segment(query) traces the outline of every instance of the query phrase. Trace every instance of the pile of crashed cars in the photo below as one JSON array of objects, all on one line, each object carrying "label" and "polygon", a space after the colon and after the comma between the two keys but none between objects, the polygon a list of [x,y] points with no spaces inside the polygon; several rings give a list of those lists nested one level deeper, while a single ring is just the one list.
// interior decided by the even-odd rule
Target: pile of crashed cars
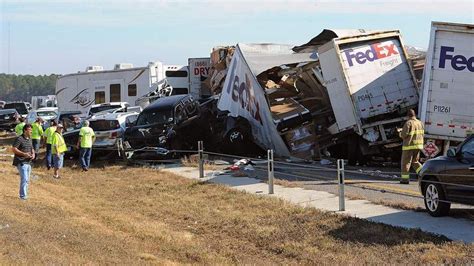
[{"label": "pile of crashed cars", "polygon": [[[197,150],[198,141],[206,142],[206,149],[219,152],[232,150],[241,155],[249,155],[248,150],[241,148],[252,144],[246,140],[250,132],[240,132],[236,121],[228,118],[224,113],[217,111],[217,97],[211,97],[198,101],[190,95],[173,95],[158,98],[153,101],[143,110],[139,107],[130,107],[125,103],[120,106],[110,106],[110,104],[102,104],[110,107],[94,113],[90,113],[88,117],[83,120],[88,120],[96,135],[96,140],[93,145],[95,155],[107,158],[113,158],[117,156],[122,156],[128,159],[151,160],[174,159]],[[73,156],[78,154],[77,141],[80,128],[84,122],[71,121],[66,123],[64,136],[68,149],[68,154]],[[251,154],[264,153],[261,149],[254,147],[250,150]]]},{"label": "pile of crashed cars", "polygon": [[[265,154],[266,149],[274,149],[277,156],[307,160],[316,160],[326,156],[336,156],[340,158],[347,158],[348,150],[354,150],[353,157],[363,158],[360,154],[347,143],[359,143],[354,132],[346,130],[341,134],[334,133],[334,127],[337,123],[331,101],[328,95],[327,82],[323,77],[319,55],[315,52],[317,48],[336,37],[336,33],[326,30],[306,44],[299,46],[264,44],[241,44],[214,48],[210,55],[211,67],[209,77],[201,83],[201,99],[195,99],[190,95],[174,95],[155,92],[145,95],[143,100],[149,102],[145,109],[132,112],[125,107],[109,110],[89,118],[92,127],[96,132],[97,140],[93,148],[111,151],[124,157],[145,160],[178,157],[187,151],[196,151],[198,141],[203,141],[206,150],[228,154],[255,157]],[[424,54],[416,51],[407,51],[413,54],[411,64],[416,74],[423,71]],[[65,132],[66,140],[71,151],[75,151],[77,132]],[[400,115],[400,109],[392,115]],[[387,134],[393,130],[384,129]]]}]

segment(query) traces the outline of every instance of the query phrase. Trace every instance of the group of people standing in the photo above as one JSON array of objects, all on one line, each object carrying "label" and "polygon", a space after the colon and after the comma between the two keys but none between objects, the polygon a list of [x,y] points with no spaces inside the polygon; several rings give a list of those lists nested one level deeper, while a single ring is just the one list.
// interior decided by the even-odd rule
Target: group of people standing
[{"label": "group of people standing", "polygon": [[[63,167],[64,159],[64,153],[68,150],[62,133],[64,129],[63,125],[53,120],[50,121],[49,126],[43,131],[44,122],[42,118],[37,118],[35,122],[31,124],[25,123],[25,118],[20,118],[20,123],[14,128],[17,136],[13,144],[12,149],[14,154],[13,165],[17,167],[20,177],[20,185],[19,196],[21,200],[26,200],[28,196],[28,187],[33,163],[37,161],[42,143],[46,148],[45,159],[45,163],[48,170],[54,169],[53,178],[60,179],[59,170]],[[95,140],[95,134],[92,128],[89,127],[89,121],[84,121],[83,125],[80,130],[77,145],[80,150],[79,159],[81,165],[82,171],[88,171],[90,164],[90,160],[92,152],[92,145]]]}]

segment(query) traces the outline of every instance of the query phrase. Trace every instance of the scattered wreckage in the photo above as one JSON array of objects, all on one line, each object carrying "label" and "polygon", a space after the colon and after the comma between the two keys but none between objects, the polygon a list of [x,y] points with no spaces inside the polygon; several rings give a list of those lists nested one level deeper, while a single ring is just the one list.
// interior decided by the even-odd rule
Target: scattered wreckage
[{"label": "scattered wreckage", "polygon": [[279,157],[293,157],[310,160],[319,158],[330,153],[341,158],[349,158],[350,163],[354,164],[376,154],[386,154],[393,158],[399,158],[400,141],[396,129],[404,124],[406,110],[417,107],[418,99],[417,83],[399,32],[395,31],[371,31],[357,30],[339,31],[325,30],[306,44],[294,47],[288,45],[266,44],[238,44],[234,47],[223,47],[215,49],[211,54],[211,75],[204,83],[214,94],[220,94],[218,105],[219,110],[228,112],[228,116],[244,121],[250,134],[251,140],[263,150],[273,149]]},{"label": "scattered wreckage", "polygon": [[266,149],[273,149],[278,157],[312,160],[330,155],[349,159],[350,164],[361,163],[372,155],[385,154],[398,160],[400,144],[396,128],[403,126],[407,109],[416,107],[418,100],[417,83],[399,32],[395,31],[367,31],[359,30],[339,31],[326,30],[302,46],[270,44],[241,44],[213,49],[210,59],[211,65],[207,78],[202,83],[200,95],[211,94],[215,96],[196,100],[190,95],[171,96],[162,89],[170,87],[164,85],[136,100],[148,105],[139,116],[135,124],[128,126],[124,135],[123,150],[143,151],[151,147],[158,156],[170,156],[167,151],[180,150],[196,150],[197,141],[204,140],[206,150],[232,154],[263,154]]}]

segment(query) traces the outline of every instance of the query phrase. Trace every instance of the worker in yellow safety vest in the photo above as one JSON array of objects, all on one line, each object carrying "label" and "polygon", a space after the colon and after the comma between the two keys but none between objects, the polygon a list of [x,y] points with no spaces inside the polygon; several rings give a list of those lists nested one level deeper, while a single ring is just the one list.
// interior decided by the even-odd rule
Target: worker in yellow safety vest
[{"label": "worker in yellow safety vest", "polygon": [[422,167],[422,165],[419,161],[420,157],[420,152],[423,148],[424,136],[424,129],[421,121],[416,118],[416,112],[412,108],[408,112],[408,121],[404,125],[400,133],[400,137],[402,138],[403,142],[402,150],[401,167],[401,175],[400,184],[409,184],[409,175],[410,167],[412,166],[416,172],[418,174]]},{"label": "worker in yellow safety vest", "polygon": [[26,123],[25,122],[25,118],[21,117],[19,118],[19,122],[15,127],[15,129],[14,129],[17,136],[21,136],[23,133],[23,127],[24,127]]}]

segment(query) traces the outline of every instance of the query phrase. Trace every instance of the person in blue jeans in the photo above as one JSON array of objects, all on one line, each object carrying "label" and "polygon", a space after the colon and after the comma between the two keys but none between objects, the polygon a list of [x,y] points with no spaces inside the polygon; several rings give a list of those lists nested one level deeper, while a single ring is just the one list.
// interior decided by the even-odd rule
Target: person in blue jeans
[{"label": "person in blue jeans", "polygon": [[14,154],[13,165],[17,167],[20,177],[20,184],[19,195],[20,199],[25,200],[28,198],[28,188],[31,171],[31,162],[35,157],[35,153],[33,148],[31,136],[32,134],[32,128],[31,124],[25,124],[22,130],[24,132],[16,138],[12,146],[12,149]]},{"label": "person in blue jeans", "polygon": [[93,129],[89,127],[89,121],[85,120],[83,124],[82,128],[80,129],[78,142],[77,143],[77,147],[80,148],[80,163],[83,171],[88,171],[88,170],[90,166],[90,162],[92,151],[92,146],[95,140],[95,134]]}]

